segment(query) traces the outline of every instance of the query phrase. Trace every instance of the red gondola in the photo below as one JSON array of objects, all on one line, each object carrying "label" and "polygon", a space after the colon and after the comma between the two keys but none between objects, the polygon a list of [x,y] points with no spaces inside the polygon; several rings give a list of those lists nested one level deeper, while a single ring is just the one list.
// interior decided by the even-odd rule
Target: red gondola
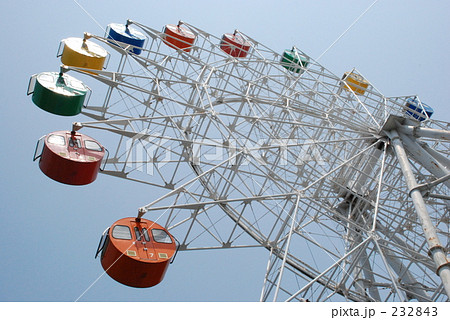
[{"label": "red gondola", "polygon": [[49,134],[41,138],[38,142],[35,152],[34,160],[39,159],[39,166],[42,172],[50,178],[59,182],[71,185],[85,185],[93,182],[96,178],[105,154],[106,149],[95,140],[89,136],[73,131],[58,131]]},{"label": "red gondola", "polygon": [[110,227],[103,234],[96,252],[96,257],[101,253],[101,264],[106,273],[115,280],[125,285],[138,288],[145,288],[154,286],[160,283],[163,279],[169,265],[175,256],[177,248],[174,237],[164,228],[158,224],[149,220],[141,218],[124,218],[117,221]]},{"label": "red gondola", "polygon": [[225,52],[234,57],[244,58],[247,54],[250,49],[250,43],[244,39],[241,35],[236,33],[230,34],[227,33],[223,35],[222,40],[220,44],[220,48]]}]

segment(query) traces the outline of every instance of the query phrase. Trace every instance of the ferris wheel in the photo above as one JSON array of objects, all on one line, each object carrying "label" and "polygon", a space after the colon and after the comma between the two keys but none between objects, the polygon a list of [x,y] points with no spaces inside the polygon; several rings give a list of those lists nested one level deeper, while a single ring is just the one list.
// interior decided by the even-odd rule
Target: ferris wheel
[{"label": "ferris wheel", "polygon": [[[268,251],[266,274],[262,282],[261,301],[447,301],[450,293],[450,267],[448,258],[450,210],[450,123],[432,119],[433,110],[416,96],[385,97],[356,68],[338,77],[295,46],[278,53],[238,30],[218,37],[185,22],[158,30],[129,19],[126,24],[110,24],[103,36],[84,33],[84,38],[70,38],[62,40],[59,52],[63,64],[59,72],[48,72],[32,76],[28,92],[39,107],[54,114],[74,116],[80,113],[92,119],[84,122],[75,121],[69,131],[49,134],[38,142],[35,154],[44,173],[55,180],[70,184],[87,184],[95,180],[98,172],[151,186],[156,191],[153,197],[136,206],[136,216],[105,230],[97,251],[106,272],[126,257],[133,262],[143,254],[156,272],[146,284],[129,280],[133,273],[125,261],[117,271],[107,273],[120,282],[132,286],[151,286],[160,282],[177,252],[204,249],[259,247]],[[79,132],[86,130],[94,137],[101,132],[108,133],[107,151],[100,142]],[[103,89],[90,91],[91,82]],[[78,81],[78,75],[85,77],[86,81]]]}]

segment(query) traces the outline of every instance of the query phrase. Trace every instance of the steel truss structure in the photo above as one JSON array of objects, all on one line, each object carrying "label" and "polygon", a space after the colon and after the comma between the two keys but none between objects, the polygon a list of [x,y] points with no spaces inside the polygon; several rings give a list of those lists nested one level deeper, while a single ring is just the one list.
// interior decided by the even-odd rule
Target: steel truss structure
[{"label": "steel truss structure", "polygon": [[[311,58],[307,67],[296,74],[281,64],[281,55],[242,32],[237,31],[251,46],[246,58],[234,58],[220,49],[220,38],[187,23],[182,24],[196,35],[196,40],[190,52],[174,49],[164,44],[165,34],[140,23],[129,21],[149,38],[141,54],[136,55],[100,36],[89,36],[110,49],[119,60],[117,71],[96,71],[90,74],[87,69],[63,66],[62,71],[76,71],[100,82],[106,90],[100,101],[91,103],[82,112],[93,120],[74,123],[74,129],[88,128],[111,133],[107,146],[111,154],[103,173],[155,187],[155,197],[139,207],[139,216],[150,215],[181,241],[180,250],[256,247],[266,248],[269,256],[261,294],[261,301],[446,301],[450,292],[450,268],[446,249],[449,245],[450,196],[449,123],[427,118],[421,122],[406,112],[407,100],[414,97],[386,97],[370,84],[363,95],[356,94],[347,83]],[[92,101],[101,94],[94,90]],[[302,56],[308,55],[297,49]]]}]

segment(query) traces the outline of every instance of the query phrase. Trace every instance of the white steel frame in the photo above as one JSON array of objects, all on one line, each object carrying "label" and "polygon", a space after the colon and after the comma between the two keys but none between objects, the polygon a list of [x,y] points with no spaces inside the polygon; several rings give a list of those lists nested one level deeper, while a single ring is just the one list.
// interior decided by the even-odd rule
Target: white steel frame
[{"label": "white steel frame", "polygon": [[[74,129],[88,128],[112,133],[105,142],[112,156],[103,173],[157,187],[153,199],[140,207],[139,216],[146,215],[164,225],[181,241],[180,250],[262,247],[268,249],[269,257],[260,300],[313,301],[447,301],[449,294],[449,264],[446,250],[449,244],[449,208],[450,132],[448,123],[429,119],[419,122],[404,113],[407,99],[416,97],[385,97],[370,83],[364,95],[356,95],[343,80],[312,59],[299,73],[293,73],[280,64],[281,56],[249,36],[238,31],[252,46],[246,58],[233,58],[220,49],[220,38],[187,23],[181,23],[198,37],[190,53],[169,48],[164,42],[165,34],[140,23],[129,21],[148,36],[147,44],[140,56],[129,53],[103,37],[88,35],[118,53],[117,71],[86,73],[86,69],[63,66],[64,71],[76,71],[105,84],[106,92],[102,99],[92,103],[82,113],[93,120],[74,123]],[[101,95],[94,91],[92,100]]]}]

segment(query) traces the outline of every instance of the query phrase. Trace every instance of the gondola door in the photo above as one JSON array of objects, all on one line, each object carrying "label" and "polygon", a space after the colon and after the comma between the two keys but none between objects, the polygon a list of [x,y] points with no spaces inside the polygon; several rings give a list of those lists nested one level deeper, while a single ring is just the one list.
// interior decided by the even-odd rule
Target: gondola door
[{"label": "gondola door", "polygon": [[137,251],[136,253],[138,257],[143,260],[157,260],[156,253],[151,242],[149,233],[148,224],[142,221],[140,222],[132,221],[131,224],[136,240],[135,245]]}]

